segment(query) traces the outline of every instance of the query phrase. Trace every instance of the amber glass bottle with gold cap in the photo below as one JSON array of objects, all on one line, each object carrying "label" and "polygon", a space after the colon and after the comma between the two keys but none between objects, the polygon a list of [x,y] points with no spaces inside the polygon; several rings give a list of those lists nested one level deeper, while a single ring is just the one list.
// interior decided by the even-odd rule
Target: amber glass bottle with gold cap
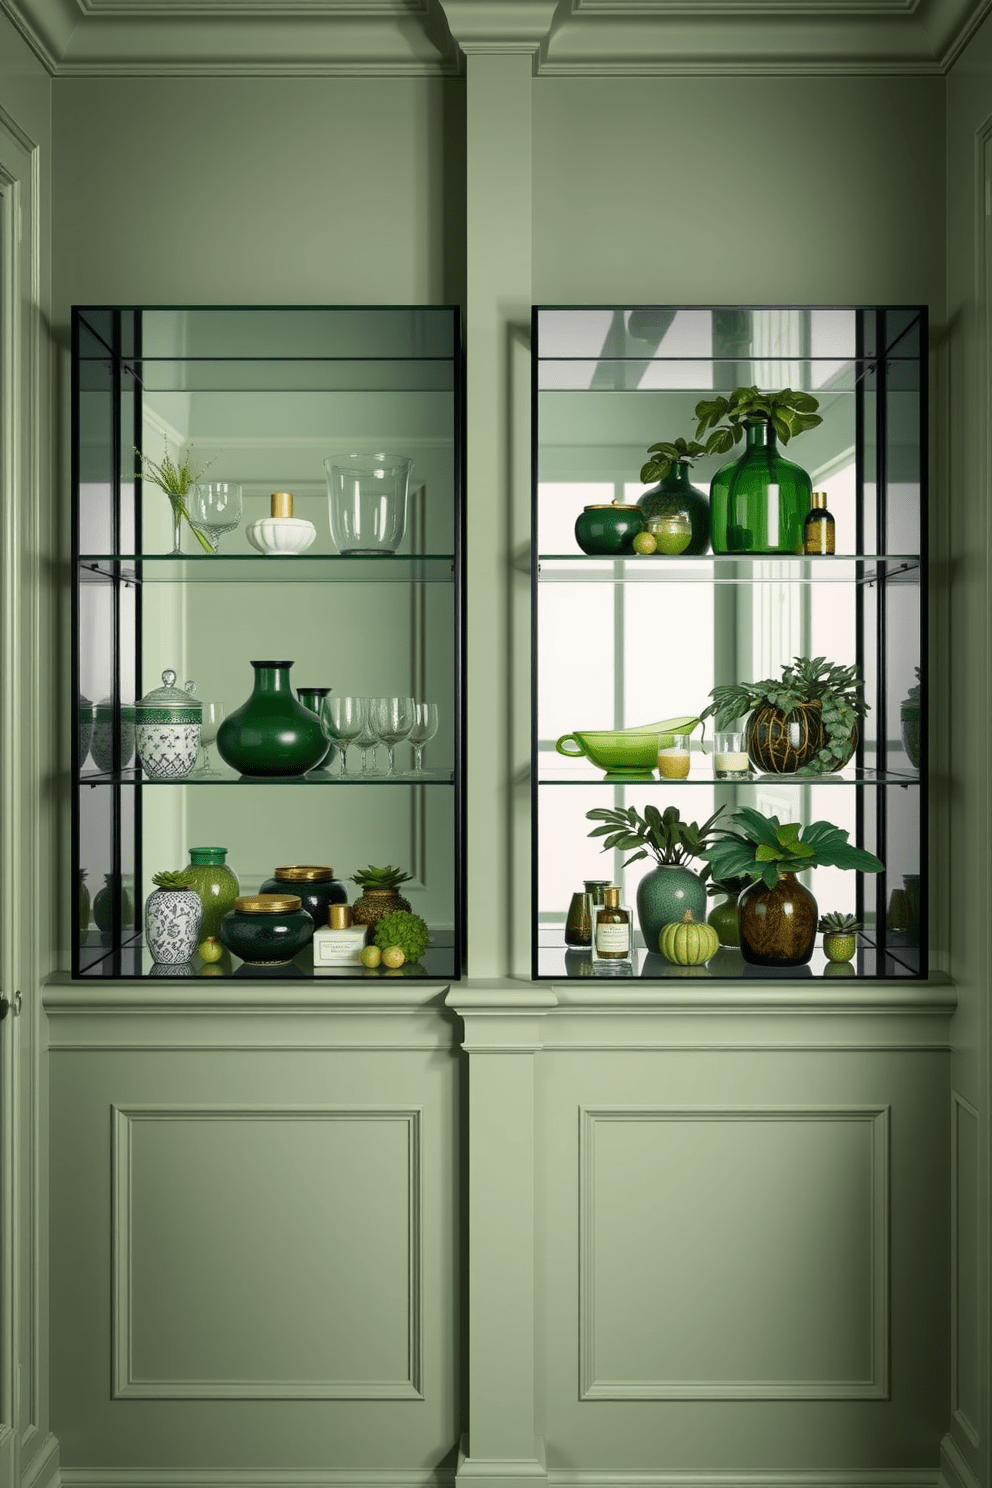
[{"label": "amber glass bottle with gold cap", "polygon": [[803,539],[803,552],[807,555],[831,555],[835,553],[835,521],[833,515],[826,509],[827,493],[822,491],[813,491],[811,497],[811,509],[804,520]]}]

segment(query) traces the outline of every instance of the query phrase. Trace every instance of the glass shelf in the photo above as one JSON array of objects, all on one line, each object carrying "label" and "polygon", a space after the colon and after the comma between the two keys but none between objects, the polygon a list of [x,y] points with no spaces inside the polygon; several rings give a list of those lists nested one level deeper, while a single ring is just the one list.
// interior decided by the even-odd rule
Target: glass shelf
[{"label": "glass shelf", "polygon": [[[124,371],[147,393],[227,393],[269,395],[280,393],[363,392],[392,392],[415,393],[452,392],[455,376],[449,359],[294,359],[288,360],[268,359],[242,360],[146,357],[125,366]],[[80,359],[80,392],[85,396],[88,391],[99,392],[105,383],[107,358]]]},{"label": "glass shelf", "polygon": [[746,779],[729,780],[717,778],[700,766],[688,777],[680,780],[662,779],[653,774],[647,777],[634,774],[609,776],[585,762],[585,769],[557,767],[554,762],[562,757],[555,755],[547,763],[541,762],[538,784],[552,786],[631,786],[671,789],[687,786],[724,787],[743,787],[769,785],[789,787],[872,785],[899,786],[920,786],[920,774],[912,769],[883,771],[849,766],[841,771],[827,775],[767,774],[755,771]]},{"label": "glass shelf", "polygon": [[828,961],[819,944],[815,948],[810,962],[804,966],[779,969],[749,965],[735,948],[722,947],[703,968],[685,968],[672,965],[658,952],[648,952],[643,945],[635,945],[630,962],[622,972],[604,970],[606,963],[592,964],[590,952],[563,946],[561,929],[545,926],[539,933],[538,975],[542,977],[603,982],[640,979],[670,982],[674,995],[681,986],[699,985],[709,981],[807,981],[816,979],[846,985],[857,979],[919,978],[919,952],[917,947],[890,947],[883,953],[866,933],[859,934],[857,950],[849,971],[827,969],[841,965]]},{"label": "glass shelf", "polygon": [[921,563],[919,554],[875,556],[800,556],[788,555],[750,556],[712,555],[696,557],[665,557],[633,555],[616,558],[600,558],[579,553],[539,555],[537,573],[539,583],[680,583],[752,585],[761,583],[780,584],[836,583],[872,586],[882,577],[888,583],[920,584]]},{"label": "glass shelf", "polygon": [[283,583],[453,583],[455,562],[452,555],[409,555],[345,556],[340,554],[253,556],[219,554],[175,558],[170,554],[135,555],[131,554],[80,555],[80,582],[91,583],[120,579],[127,584],[223,583],[256,585],[262,580]]},{"label": "glass shelf", "polygon": [[147,779],[139,769],[127,769],[118,774],[92,772],[80,774],[79,785],[98,786],[134,786],[173,789],[180,787],[208,788],[238,786],[267,786],[354,787],[430,785],[453,785],[454,777],[451,771],[426,771],[421,775],[370,775],[364,779],[359,773],[346,777],[317,770],[301,776],[263,777],[229,774],[198,778],[195,774],[172,781]]},{"label": "glass shelf", "polygon": [[142,937],[135,937],[116,952],[109,944],[109,936],[91,928],[82,935],[80,948],[81,976],[97,978],[159,978],[175,980],[192,980],[197,978],[254,979],[268,980],[305,979],[315,982],[367,980],[383,976],[445,980],[457,977],[451,934],[447,932],[432,932],[432,942],[420,962],[391,971],[386,968],[341,967],[322,970],[318,976],[313,973],[312,945],[308,945],[286,964],[271,966],[245,964],[226,950],[221,960],[207,965],[196,958],[180,967],[158,965],[152,959]]}]

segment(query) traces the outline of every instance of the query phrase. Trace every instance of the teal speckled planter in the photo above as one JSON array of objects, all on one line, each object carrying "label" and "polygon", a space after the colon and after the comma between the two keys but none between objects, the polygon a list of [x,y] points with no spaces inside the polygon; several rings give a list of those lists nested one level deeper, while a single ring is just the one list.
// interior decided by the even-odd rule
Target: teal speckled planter
[{"label": "teal speckled planter", "polygon": [[224,946],[243,961],[255,965],[284,965],[311,941],[314,929],[313,918],[302,908],[299,896],[280,894],[266,894],[239,897],[221,922],[219,938]]}]

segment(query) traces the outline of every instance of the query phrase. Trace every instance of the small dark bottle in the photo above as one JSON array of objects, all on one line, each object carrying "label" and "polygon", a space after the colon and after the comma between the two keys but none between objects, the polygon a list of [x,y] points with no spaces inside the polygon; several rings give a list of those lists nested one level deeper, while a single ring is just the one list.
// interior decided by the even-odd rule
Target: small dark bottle
[{"label": "small dark bottle", "polygon": [[594,911],[593,960],[629,960],[631,952],[631,927],[629,911],[619,904],[620,888],[613,886],[605,888],[605,904]]},{"label": "small dark bottle", "polygon": [[805,519],[803,531],[803,554],[832,555],[835,551],[835,519],[826,507],[827,492],[814,491],[811,498],[812,508]]}]

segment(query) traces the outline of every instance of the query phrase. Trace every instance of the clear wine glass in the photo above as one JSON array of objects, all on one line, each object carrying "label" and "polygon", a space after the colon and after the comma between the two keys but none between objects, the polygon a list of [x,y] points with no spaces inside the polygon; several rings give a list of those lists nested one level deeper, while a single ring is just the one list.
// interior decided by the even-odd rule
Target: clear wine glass
[{"label": "clear wine glass", "polygon": [[416,702],[414,709],[414,721],[408,736],[408,742],[412,745],[414,753],[414,765],[412,770],[405,772],[408,776],[420,776],[425,773],[422,766],[422,757],[425,744],[437,734],[439,723],[438,704],[429,702]]},{"label": "clear wine glass", "polygon": [[218,778],[222,772],[214,769],[210,756],[210,747],[216,740],[219,728],[225,717],[225,704],[218,702],[203,702],[200,735],[200,743],[203,750],[203,761],[195,773],[200,778]]},{"label": "clear wine glass", "polygon": [[351,773],[348,768],[347,757],[348,746],[356,740],[362,731],[366,715],[367,698],[355,696],[328,696],[322,700],[320,716],[322,728],[326,736],[341,749],[341,776],[347,776]]},{"label": "clear wine glass", "polygon": [[373,698],[373,727],[380,741],[386,745],[388,758],[387,778],[395,777],[395,745],[407,737],[414,722],[414,701],[412,697]]},{"label": "clear wine glass", "polygon": [[[364,701],[366,705],[362,730],[354,741],[362,752],[362,776],[366,778],[375,777],[378,773],[377,747],[381,741],[375,727],[373,703],[373,699],[367,697]],[[370,750],[372,757],[371,769],[369,763]]]},{"label": "clear wine glass", "polygon": [[189,513],[190,525],[205,536],[216,554],[221,536],[225,533],[236,529],[241,522],[243,509],[242,488],[239,483],[223,482],[207,482],[196,484],[189,493]]}]

